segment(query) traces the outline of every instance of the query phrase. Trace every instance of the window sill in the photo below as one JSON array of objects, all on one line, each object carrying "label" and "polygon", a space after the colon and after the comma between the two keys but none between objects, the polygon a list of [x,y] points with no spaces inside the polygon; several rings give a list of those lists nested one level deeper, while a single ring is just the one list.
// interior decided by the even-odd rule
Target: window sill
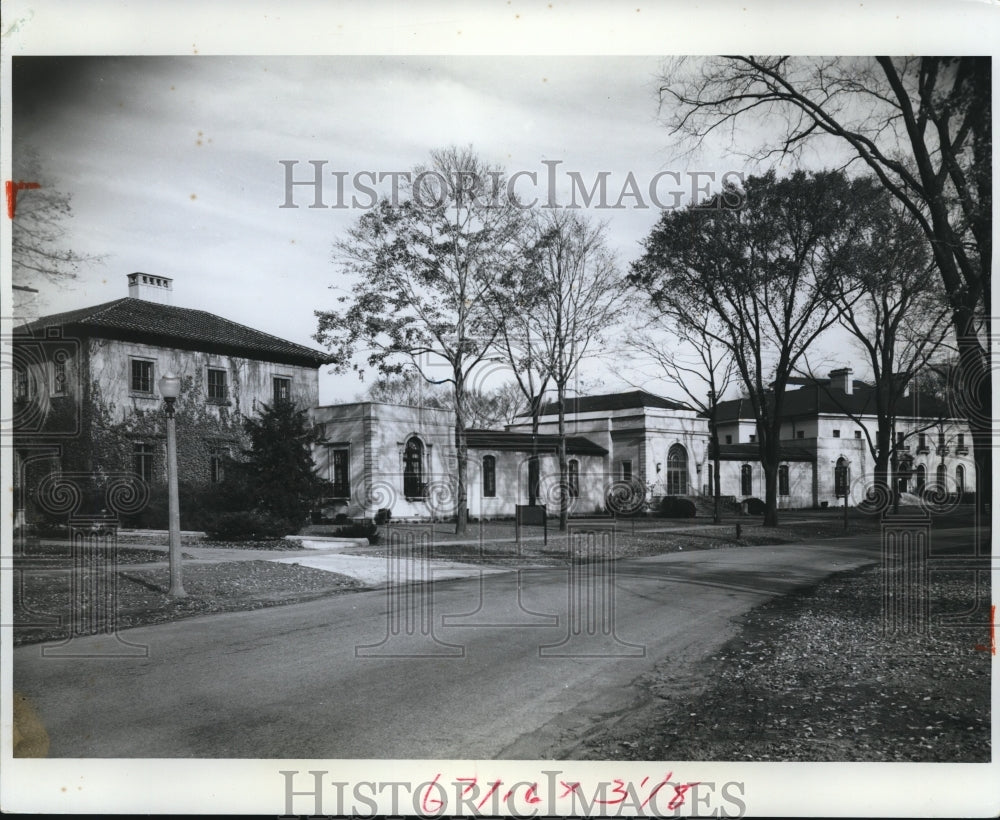
[{"label": "window sill", "polygon": [[133,390],[129,390],[129,398],[144,399],[148,399],[155,400],[158,398],[156,394],[152,392],[145,392]]},{"label": "window sill", "polygon": [[232,406],[232,402],[228,398],[224,399],[220,398],[207,398],[206,403],[210,405],[226,407]]}]

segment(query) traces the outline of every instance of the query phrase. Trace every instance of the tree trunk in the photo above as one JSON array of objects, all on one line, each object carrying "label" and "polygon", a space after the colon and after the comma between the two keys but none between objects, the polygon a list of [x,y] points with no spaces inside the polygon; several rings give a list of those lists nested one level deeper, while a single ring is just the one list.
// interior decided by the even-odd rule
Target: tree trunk
[{"label": "tree trunk", "polygon": [[562,384],[558,388],[558,425],[559,445],[558,449],[559,471],[559,530],[564,533],[568,528],[568,493],[567,489],[568,473],[568,465],[566,441],[564,399],[565,390]]},{"label": "tree trunk", "polygon": [[532,448],[531,455],[529,459],[528,478],[528,489],[529,503],[532,507],[537,503],[538,491],[537,481],[534,478],[539,475],[538,450],[538,432],[540,424],[539,417],[540,407],[537,403],[532,406]]},{"label": "tree trunk", "polygon": [[973,456],[976,467],[976,502],[979,512],[986,513],[990,503],[992,480],[992,393],[990,376],[978,338],[959,336],[959,366],[957,392],[957,402],[968,422],[972,440]]},{"label": "tree trunk", "polygon": [[890,456],[891,474],[890,478],[891,484],[891,488],[892,508],[893,514],[898,514],[899,510],[899,460],[898,453],[894,445]]},{"label": "tree trunk", "polygon": [[717,426],[717,416],[716,403],[712,401],[709,411],[710,435],[710,445],[712,458],[713,482],[713,523],[720,524],[721,520],[720,462],[719,441]]},{"label": "tree trunk", "polygon": [[876,499],[889,499],[895,497],[890,470],[890,454],[893,448],[892,443],[892,437],[893,423],[891,419],[880,418],[878,428],[876,432],[876,451],[874,457],[874,479]]},{"label": "tree trunk", "polygon": [[460,536],[466,532],[467,526],[467,444],[465,429],[464,385],[461,380],[460,374],[456,373],[455,390],[455,441],[457,462],[456,467],[457,478],[456,497],[456,522],[455,533]]},{"label": "tree trunk", "polygon": [[764,446],[762,450],[762,466],[765,478],[765,510],[763,526],[768,527],[774,527],[778,525],[777,499],[777,472],[779,457],[779,445],[775,436],[767,434]]}]

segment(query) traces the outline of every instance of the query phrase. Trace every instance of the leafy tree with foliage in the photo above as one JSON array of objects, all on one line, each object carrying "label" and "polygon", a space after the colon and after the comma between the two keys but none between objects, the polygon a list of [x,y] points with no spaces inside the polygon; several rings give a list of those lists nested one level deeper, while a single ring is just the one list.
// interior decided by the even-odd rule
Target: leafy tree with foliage
[{"label": "leafy tree with foliage", "polygon": [[732,141],[747,139],[742,155],[762,163],[800,159],[808,146],[826,152],[840,148],[865,165],[914,220],[926,240],[947,298],[958,354],[954,390],[956,411],[967,417],[973,439],[980,508],[989,503],[992,474],[991,285],[992,235],[992,68],[990,56],[829,57],[743,56],[674,59],[665,66],[660,91],[661,112],[672,135],[689,138],[697,146],[715,134],[729,134]]},{"label": "leafy tree with foliage", "polygon": [[876,416],[876,430],[870,430],[861,414],[854,412],[836,390],[827,394],[863,431],[874,465],[874,479],[880,498],[892,498],[898,506],[898,483],[895,479],[902,447],[907,438],[922,431],[912,428],[901,440],[895,437],[897,410],[918,376],[941,350],[950,329],[950,310],[925,240],[917,224],[872,177],[855,181],[856,201],[845,227],[851,239],[840,243],[838,255],[832,260],[842,275],[831,280],[831,297],[838,313],[838,322],[852,337],[872,375],[873,406],[866,407],[863,416]]},{"label": "leafy tree with foliage", "polygon": [[796,173],[782,180],[772,172],[759,177],[747,177],[742,190],[729,185],[713,200],[664,213],[646,241],[644,255],[633,264],[629,280],[671,319],[727,349],[755,414],[759,453],[765,476],[765,526],[777,525],[777,478],[784,392],[798,362],[816,338],[836,321],[837,313],[830,297],[838,272],[833,260],[843,236],[842,225],[853,204],[852,185],[841,172]]},{"label": "leafy tree with foliage", "polygon": [[[484,299],[495,279],[518,258],[523,213],[507,195],[503,171],[487,165],[470,150],[453,148],[432,153],[430,167],[415,169],[395,201],[385,198],[364,214],[343,239],[335,243],[335,258],[350,283],[339,310],[317,312],[319,326],[315,339],[332,350],[339,371],[348,369],[356,352],[366,352],[367,364],[383,374],[399,374],[410,366],[431,384],[450,384],[455,416],[456,475],[454,495],[457,533],[464,533],[467,525],[467,467],[468,387],[470,378],[491,350],[499,328]],[[354,363],[354,369],[363,373],[362,364]]]}]

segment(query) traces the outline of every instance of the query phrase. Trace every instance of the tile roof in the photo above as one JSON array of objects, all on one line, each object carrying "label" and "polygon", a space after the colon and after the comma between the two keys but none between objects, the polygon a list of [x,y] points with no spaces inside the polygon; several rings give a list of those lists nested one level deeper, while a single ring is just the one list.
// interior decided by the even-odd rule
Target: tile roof
[{"label": "tile roof", "polygon": [[[471,448],[504,451],[513,451],[532,452],[532,433],[476,429],[466,430],[467,445]],[[572,455],[589,455],[602,456],[609,452],[603,447],[582,436],[567,436],[567,452]],[[539,453],[550,453],[558,451],[559,436],[548,434],[538,434],[537,439]]]},{"label": "tile roof", "polygon": [[[788,418],[821,414],[854,415],[875,415],[876,409],[875,389],[872,385],[859,381],[853,381],[853,392],[849,395],[838,389],[831,388],[828,381],[821,380],[796,389],[786,389],[782,405],[782,418]],[[897,400],[896,417],[937,418],[953,417],[955,413],[943,402],[932,395],[911,391],[910,395]],[[717,422],[734,421],[738,419],[752,420],[754,416],[750,401],[743,398],[720,402],[717,407]]]},{"label": "tile roof", "polygon": [[135,341],[176,348],[220,353],[267,361],[316,367],[331,361],[328,354],[245,326],[205,311],[183,308],[130,297],[126,297],[111,302],[42,317],[19,328],[20,332],[35,334],[49,327],[62,327],[64,334]]},{"label": "tile roof", "polygon": [[[739,443],[737,444],[719,444],[719,451],[720,460],[729,461],[760,461],[760,455],[759,445],[755,443]],[[815,451],[805,447],[781,444],[779,448],[779,459],[783,461],[816,461]]]},{"label": "tile roof", "polygon": [[[600,395],[569,398],[565,400],[565,413],[603,412],[626,409],[635,409],[651,407],[675,410],[689,410],[686,406],[678,402],[657,396],[643,390],[634,390],[625,392]],[[549,401],[542,405],[541,415],[555,415],[558,411],[557,402]],[[530,416],[530,411],[525,411],[522,416]]]}]

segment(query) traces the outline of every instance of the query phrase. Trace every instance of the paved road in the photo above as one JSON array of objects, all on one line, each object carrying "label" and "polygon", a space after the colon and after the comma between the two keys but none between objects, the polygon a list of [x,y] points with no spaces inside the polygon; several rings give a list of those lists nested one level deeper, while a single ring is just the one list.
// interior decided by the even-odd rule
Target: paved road
[{"label": "paved road", "polygon": [[[732,618],[774,596],[838,571],[878,560],[877,538],[827,540],[819,545],[790,545],[689,552],[619,562],[614,568],[600,562],[577,574],[551,569],[452,580],[327,598],[299,605],[203,617],[122,632],[117,640],[108,636],[77,639],[66,650],[91,657],[50,657],[51,647],[25,646],[14,651],[14,688],[30,697],[50,735],[52,757],[364,758],[538,759],[555,755],[595,720],[627,707],[639,694],[631,682],[666,657],[682,673],[734,634]],[[107,657],[136,652],[119,641],[149,648],[146,657]],[[574,622],[583,628],[566,643]]]}]

